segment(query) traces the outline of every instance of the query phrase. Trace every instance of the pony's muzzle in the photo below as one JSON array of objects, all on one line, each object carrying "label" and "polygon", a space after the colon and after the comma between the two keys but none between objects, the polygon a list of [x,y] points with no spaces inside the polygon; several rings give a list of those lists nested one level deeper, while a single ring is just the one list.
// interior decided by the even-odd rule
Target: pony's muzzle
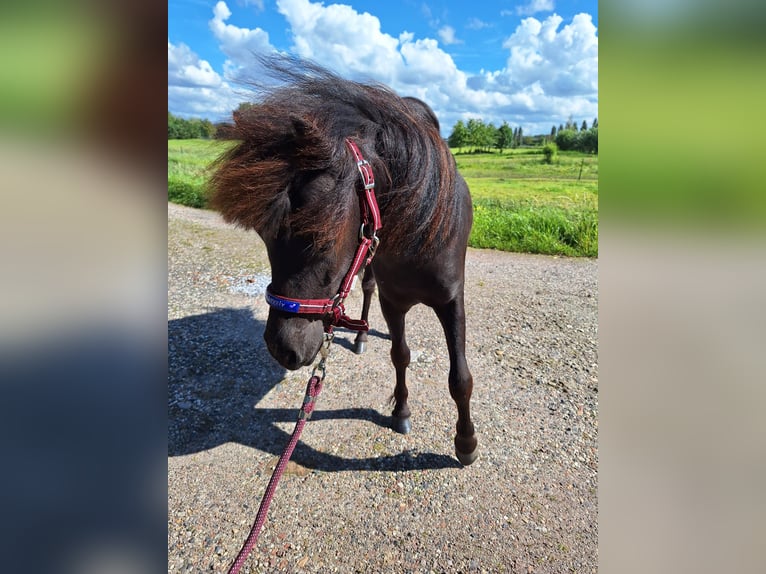
[{"label": "pony's muzzle", "polygon": [[311,364],[319,351],[323,341],[323,324],[321,320],[311,320],[293,315],[284,317],[282,312],[270,310],[264,334],[264,339],[270,353],[279,364],[289,370],[294,370]]}]

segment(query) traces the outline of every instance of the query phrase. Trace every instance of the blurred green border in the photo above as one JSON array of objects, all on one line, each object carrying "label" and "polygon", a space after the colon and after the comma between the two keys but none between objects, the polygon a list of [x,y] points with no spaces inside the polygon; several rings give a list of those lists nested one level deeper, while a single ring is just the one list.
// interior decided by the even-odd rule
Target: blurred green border
[{"label": "blurred green border", "polygon": [[763,229],[766,218],[764,136],[764,104],[766,100],[766,44],[761,30],[756,34],[747,12],[738,13],[737,3],[720,7],[703,1],[683,11],[655,8],[654,12],[629,4],[603,6],[600,12],[599,89],[600,161],[601,211],[608,221],[652,222],[663,225],[744,232]]}]

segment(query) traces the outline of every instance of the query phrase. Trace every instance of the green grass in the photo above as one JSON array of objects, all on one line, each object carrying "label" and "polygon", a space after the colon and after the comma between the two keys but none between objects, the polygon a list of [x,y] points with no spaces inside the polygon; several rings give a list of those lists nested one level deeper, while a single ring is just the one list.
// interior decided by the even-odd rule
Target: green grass
[{"label": "green grass", "polygon": [[[461,150],[453,150],[459,170],[468,183],[474,203],[474,224],[468,244],[473,247],[542,254],[594,257],[598,255],[598,156],[561,151],[553,164],[544,164],[541,148],[521,148],[500,153],[468,153]],[[168,145],[168,201],[204,209],[207,200],[205,184],[210,163],[233,143],[201,140],[169,140]]]},{"label": "green grass", "polygon": [[206,208],[207,200],[206,182],[209,175],[208,168],[215,159],[232,144],[228,142],[201,140],[168,140],[168,201],[198,208]]},{"label": "green grass", "polygon": [[541,148],[521,148],[500,153],[475,154],[453,149],[459,170],[468,183],[474,203],[474,224],[468,244],[473,247],[497,249],[507,251],[559,255],[594,257],[598,255],[598,156],[572,152],[560,152],[553,164],[544,164]]},{"label": "green grass", "polygon": [[574,256],[598,256],[598,220],[596,211],[579,207],[570,209],[555,206],[523,201],[503,201],[480,199],[474,201],[474,222],[469,242],[472,247],[497,249],[505,251]]}]

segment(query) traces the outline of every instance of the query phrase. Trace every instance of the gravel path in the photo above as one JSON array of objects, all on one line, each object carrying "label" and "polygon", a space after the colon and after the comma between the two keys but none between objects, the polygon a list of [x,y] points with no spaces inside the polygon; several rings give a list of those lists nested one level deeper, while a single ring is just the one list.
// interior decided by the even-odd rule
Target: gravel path
[{"label": "gravel path", "polygon": [[[471,410],[479,439],[480,457],[471,467],[461,468],[452,454],[456,410],[447,390],[448,356],[438,321],[431,310],[419,305],[408,314],[407,337],[414,356],[408,374],[413,427],[410,436],[397,435],[387,427],[393,378],[386,327],[376,300],[370,312],[371,336],[365,356],[350,352],[351,333],[340,331],[330,355],[324,392],[278,489],[259,542],[242,572],[467,572],[595,572],[597,568],[597,437],[598,433],[597,328],[597,261],[470,250],[466,268],[467,353],[475,384]],[[168,572],[225,572],[249,531],[271,471],[292,430],[310,369],[287,372],[271,359],[262,339],[268,309],[261,294],[270,275],[265,250],[257,235],[229,227],[213,213],[168,204],[169,344]],[[355,291],[347,306],[355,316],[361,307],[361,290]]]}]

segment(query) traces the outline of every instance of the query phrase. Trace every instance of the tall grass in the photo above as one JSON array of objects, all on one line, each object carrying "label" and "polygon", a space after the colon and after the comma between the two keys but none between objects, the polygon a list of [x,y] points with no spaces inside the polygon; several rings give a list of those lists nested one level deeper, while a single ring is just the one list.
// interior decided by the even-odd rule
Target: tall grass
[{"label": "tall grass", "polygon": [[[544,164],[541,149],[522,148],[501,153],[466,153],[454,149],[459,171],[469,184],[474,204],[474,224],[468,244],[472,247],[531,253],[594,257],[598,255],[598,156],[561,151],[552,164]],[[210,163],[234,142],[195,140],[169,140],[168,145],[168,201],[204,209],[207,203],[206,186]]]},{"label": "tall grass", "polygon": [[550,205],[537,205],[533,203],[514,200],[502,201],[487,199],[474,200],[474,222],[468,245],[472,247],[497,249],[507,251],[570,256],[598,256],[598,219],[596,210],[585,208],[566,209]]}]

